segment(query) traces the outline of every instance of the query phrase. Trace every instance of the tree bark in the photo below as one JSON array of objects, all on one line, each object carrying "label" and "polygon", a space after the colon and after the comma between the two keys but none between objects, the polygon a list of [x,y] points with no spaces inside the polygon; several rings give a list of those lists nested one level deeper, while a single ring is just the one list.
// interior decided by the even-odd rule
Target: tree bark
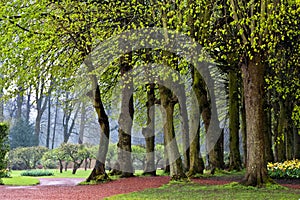
[{"label": "tree bark", "polygon": [[283,102],[283,100],[280,100],[279,103],[279,111],[278,126],[278,130],[277,134],[275,138],[275,145],[277,158],[277,162],[281,162],[287,159],[286,156],[285,136],[286,131],[288,131],[287,128],[288,127],[287,112],[286,108]]},{"label": "tree bark", "polygon": [[238,98],[239,93],[238,76],[238,72],[235,70],[229,70],[229,123],[229,127],[230,135],[229,140],[230,144],[229,145],[230,149],[229,160],[230,161],[229,165],[229,169],[232,170],[241,170],[242,164],[241,166],[241,161],[239,147],[239,96]]},{"label": "tree bark", "polygon": [[1,87],[0,94],[0,122],[4,121],[4,104],[3,100],[1,100],[3,94],[3,90]]},{"label": "tree bark", "polygon": [[[98,117],[98,121],[101,129],[100,134],[100,140],[97,158],[96,159],[96,163],[91,173],[87,179],[86,180],[88,183],[92,180],[99,182],[107,180],[109,180],[109,178],[105,170],[105,163],[108,150],[110,132],[109,121],[108,117],[105,111],[101,96],[99,85],[96,76],[91,76],[92,85],[93,91],[92,89],[93,95],[92,94],[93,100],[93,104]],[[87,63],[88,67],[92,67],[92,63]]]},{"label": "tree bark", "polygon": [[270,104],[269,100],[270,98],[270,93],[268,92],[266,96],[268,97],[264,98],[264,123],[264,133],[265,149],[266,161],[269,162],[273,162],[274,160],[274,156],[272,148],[272,133],[271,126],[272,121],[271,116],[271,110],[269,106]]},{"label": "tree bark", "polygon": [[159,88],[160,96],[161,100],[161,104],[164,110],[163,111],[164,126],[165,144],[165,148],[166,148],[169,160],[170,168],[170,172],[171,180],[182,180],[187,178],[183,170],[182,161],[178,148],[177,142],[175,136],[174,126],[173,122],[174,106],[178,100],[174,100],[173,94],[172,94],[171,90],[170,90],[164,86],[160,85]]},{"label": "tree bark", "polygon": [[204,168],[204,163],[200,150],[200,113],[203,113],[204,109],[208,107],[207,94],[207,93],[203,86],[204,82],[199,72],[192,67],[192,74],[191,72],[193,83],[193,90],[195,94],[195,98],[193,98],[194,103],[192,104],[194,105],[198,105],[198,108],[194,107],[194,106],[191,108],[192,112],[190,132],[190,166],[188,174],[189,178],[190,177],[197,174],[198,173],[203,174]]},{"label": "tree bark", "polygon": [[48,113],[47,130],[46,143],[46,147],[49,148],[50,144],[50,138],[51,122],[51,97],[49,93],[48,100]]},{"label": "tree bark", "polygon": [[247,165],[247,131],[246,116],[245,101],[244,94],[244,90],[242,86],[241,91],[242,91],[241,94],[242,94],[241,97],[242,101],[241,99],[242,106],[241,104],[241,121],[242,119],[241,126],[242,138],[243,154],[243,166],[246,167]]},{"label": "tree bark", "polygon": [[133,80],[130,74],[131,67],[132,53],[129,53],[120,57],[120,65],[121,75],[123,83],[122,93],[121,112],[119,118],[119,130],[118,153],[118,161],[120,165],[120,171],[122,171],[122,177],[129,177],[133,176],[134,170],[133,172],[132,158],[131,151],[132,153],[131,144],[131,132],[133,121],[134,110],[133,101]]},{"label": "tree bark", "polygon": [[59,102],[58,98],[57,98],[55,106],[56,106],[55,110],[54,123],[53,131],[52,136],[52,140],[51,149],[54,149],[55,143],[56,129],[57,124],[58,112],[58,102]]},{"label": "tree bark", "polygon": [[242,183],[246,185],[257,186],[261,186],[268,182],[268,175],[266,165],[265,153],[264,142],[264,134],[263,130],[264,124],[264,110],[263,106],[264,90],[264,77],[265,67],[261,59],[260,55],[254,54],[252,60],[248,61],[248,65],[242,65],[242,73],[244,89],[246,111],[247,133],[247,160],[246,173]]},{"label": "tree bark", "polygon": [[[186,99],[185,92],[179,97],[179,104],[181,119],[182,140],[183,156],[183,163],[184,171],[188,171],[190,167],[190,149],[189,135],[190,131],[189,129],[189,125],[188,121],[189,121],[187,108],[186,103]],[[179,85],[181,91],[185,91],[184,87],[184,85],[180,84]]]},{"label": "tree bark", "polygon": [[85,120],[86,116],[86,107],[85,109],[86,104],[83,102],[81,105],[81,109],[80,124],[80,128],[79,133],[78,144],[83,144],[83,141],[84,133],[86,118]]},{"label": "tree bark", "polygon": [[152,83],[148,85],[149,89],[150,90],[147,90],[147,127],[142,129],[142,133],[145,138],[146,146],[146,161],[144,170],[143,174],[145,175],[148,174],[154,176],[156,175],[155,156],[155,106],[154,108],[155,102],[155,95],[154,90],[155,84]]},{"label": "tree bark", "polygon": [[300,133],[299,128],[298,130],[295,126],[293,129],[294,139],[294,146],[293,144],[294,150],[294,159],[300,159]]}]

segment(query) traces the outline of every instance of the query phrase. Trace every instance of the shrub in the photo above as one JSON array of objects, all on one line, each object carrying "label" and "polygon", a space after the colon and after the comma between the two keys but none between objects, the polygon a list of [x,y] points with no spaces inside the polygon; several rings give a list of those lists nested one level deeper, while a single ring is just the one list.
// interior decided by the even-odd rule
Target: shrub
[{"label": "shrub", "polygon": [[22,171],[21,176],[35,176],[33,177],[42,176],[53,176],[54,174],[53,172],[41,170],[30,170],[28,171],[23,172]]},{"label": "shrub", "polygon": [[42,157],[44,153],[48,151],[48,148],[39,146],[34,146],[36,147],[29,147],[17,148],[11,151],[9,155],[9,158],[11,162],[11,167],[13,168],[17,166],[21,167],[25,167],[25,169],[34,169],[39,164]]},{"label": "shrub", "polygon": [[268,163],[267,167],[270,177],[275,178],[300,178],[300,161],[297,159],[293,159],[295,160],[289,160],[282,163],[277,162],[275,163]]}]

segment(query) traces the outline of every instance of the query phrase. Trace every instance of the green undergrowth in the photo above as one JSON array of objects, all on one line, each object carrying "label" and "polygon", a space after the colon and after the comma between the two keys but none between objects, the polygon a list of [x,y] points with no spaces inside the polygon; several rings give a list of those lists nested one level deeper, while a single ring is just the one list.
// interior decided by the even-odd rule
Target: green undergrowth
[{"label": "green undergrowth", "polygon": [[292,199],[300,199],[300,190],[293,190],[285,188],[281,186],[268,186],[265,188],[249,187],[243,186],[235,182],[229,184],[223,185],[205,186],[190,182],[191,183],[170,183],[158,188],[144,190],[144,191],[118,195],[106,199],[112,200],[116,199],[117,200],[121,199],[125,200],[140,199],[197,199],[231,200],[233,199],[238,200],[257,199],[255,200],[266,199],[274,200],[281,199],[279,200]]}]

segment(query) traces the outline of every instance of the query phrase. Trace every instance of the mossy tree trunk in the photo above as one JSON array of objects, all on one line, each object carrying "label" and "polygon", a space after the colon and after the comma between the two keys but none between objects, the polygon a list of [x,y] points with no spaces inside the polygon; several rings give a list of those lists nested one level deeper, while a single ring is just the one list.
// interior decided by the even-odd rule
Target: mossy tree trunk
[{"label": "mossy tree trunk", "polygon": [[230,130],[229,145],[230,150],[229,159],[230,163],[229,164],[229,169],[232,170],[240,170],[242,166],[241,163],[240,153],[239,148],[239,96],[238,71],[234,70],[230,70],[228,75],[229,77],[229,132]]},{"label": "mossy tree trunk", "polygon": [[[201,76],[199,72],[192,67],[192,71],[193,88],[196,98],[193,100],[198,102],[193,104],[194,105],[198,105],[198,108],[196,108],[192,107],[192,116],[191,121],[193,126],[190,127],[190,134],[191,132],[190,138],[191,142],[190,147],[190,168],[188,174],[188,176],[192,176],[198,173],[203,174],[204,168],[204,163],[200,150],[200,113],[204,114],[206,112],[202,112],[206,109],[209,109],[209,103],[207,97],[207,92],[204,85],[204,81]],[[204,117],[203,114],[202,117]]]}]

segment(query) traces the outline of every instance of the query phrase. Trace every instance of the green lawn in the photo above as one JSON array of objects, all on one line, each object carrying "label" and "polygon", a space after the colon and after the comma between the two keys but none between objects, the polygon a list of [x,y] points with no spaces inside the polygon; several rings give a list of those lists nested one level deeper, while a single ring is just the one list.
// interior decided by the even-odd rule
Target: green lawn
[{"label": "green lawn", "polygon": [[15,186],[28,186],[35,185],[39,184],[39,180],[37,178],[29,177],[15,176],[17,177],[7,178],[2,178],[4,185]]},{"label": "green lawn", "polygon": [[148,189],[141,192],[136,192],[127,194],[123,194],[114,196],[106,199],[113,200],[117,200],[122,199],[124,200],[141,199],[199,199],[229,200],[248,200],[246,199],[253,200],[263,200],[267,199],[274,200],[296,200],[300,199],[300,190],[285,189],[280,187],[275,189],[261,188],[261,189],[250,187],[246,187],[240,186],[236,184],[232,184],[220,186],[202,186],[198,184],[194,183],[181,183],[177,184],[168,184],[156,189]]}]

